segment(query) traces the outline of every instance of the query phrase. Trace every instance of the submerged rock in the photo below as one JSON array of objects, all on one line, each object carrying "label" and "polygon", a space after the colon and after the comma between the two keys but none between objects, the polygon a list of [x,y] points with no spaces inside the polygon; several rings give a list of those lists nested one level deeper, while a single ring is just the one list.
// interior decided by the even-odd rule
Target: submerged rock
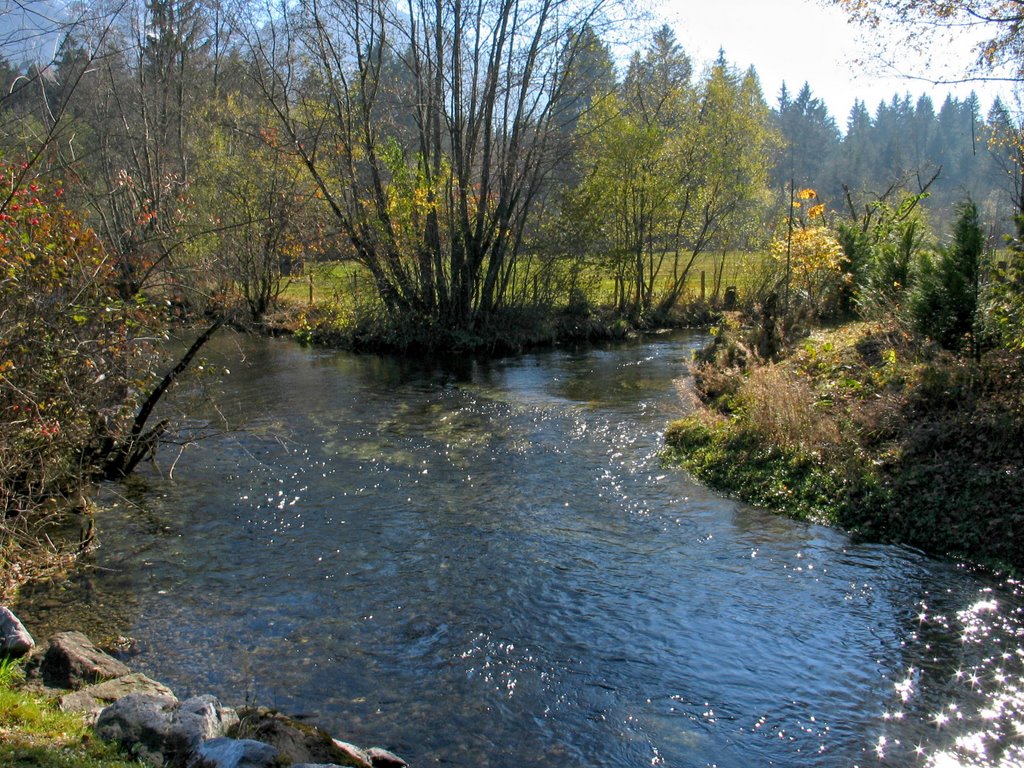
[{"label": "submerged rock", "polygon": [[87,685],[127,675],[131,672],[126,665],[96,647],[84,634],[75,631],[59,632],[50,638],[48,648],[41,662],[40,673],[45,684],[54,687],[77,689]]},{"label": "submerged rock", "polygon": [[220,737],[203,742],[197,751],[190,768],[268,768],[277,765],[277,749],[270,745],[255,740]]},{"label": "submerged rock", "polygon": [[315,726],[306,724],[263,707],[239,710],[240,723],[234,735],[257,740],[272,745],[278,749],[279,758],[294,764],[327,764],[360,768],[372,768],[372,764],[362,751],[334,740],[327,732]]},{"label": "submerged rock", "polygon": [[16,615],[6,607],[0,607],[0,657],[21,657],[30,652],[35,645],[35,641]]}]

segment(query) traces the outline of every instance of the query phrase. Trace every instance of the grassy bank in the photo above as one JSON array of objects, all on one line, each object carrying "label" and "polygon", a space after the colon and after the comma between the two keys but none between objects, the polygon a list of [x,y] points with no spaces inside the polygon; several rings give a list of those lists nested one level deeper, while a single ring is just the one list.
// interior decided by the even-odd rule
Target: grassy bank
[{"label": "grassy bank", "polygon": [[59,710],[54,700],[25,687],[19,664],[12,662],[2,662],[0,666],[0,765],[18,768],[138,768],[139,764],[116,747],[95,738],[80,713],[64,713]]},{"label": "grassy bank", "polygon": [[[616,308],[616,285],[606,266],[595,260],[569,261],[524,268],[525,277],[510,295],[511,305],[488,313],[485,321],[474,324],[472,330],[451,326],[432,316],[410,312],[400,318],[385,312],[368,271],[352,262],[309,264],[306,274],[285,280],[276,310],[266,318],[270,330],[294,333],[300,341],[362,351],[417,352],[449,351],[494,354],[512,353],[560,342],[587,342],[621,338],[635,330],[674,326],[707,326],[713,307],[721,306],[727,288],[732,287],[745,297],[763,270],[766,254],[731,251],[717,254],[701,254],[691,266],[682,296],[667,316],[644,312],[622,311]],[[654,289],[655,297],[668,293],[672,282],[672,267],[664,266]]]},{"label": "grassy bank", "polygon": [[982,562],[1024,567],[1024,355],[1003,350],[973,360],[956,357],[883,325],[859,323],[819,332],[797,344],[780,362],[758,365],[731,330],[723,330],[696,371],[696,387],[705,404],[688,417],[671,425],[665,438],[671,454],[700,480],[752,503],[799,517],[838,525],[870,539],[903,542],[937,554],[951,554]]}]

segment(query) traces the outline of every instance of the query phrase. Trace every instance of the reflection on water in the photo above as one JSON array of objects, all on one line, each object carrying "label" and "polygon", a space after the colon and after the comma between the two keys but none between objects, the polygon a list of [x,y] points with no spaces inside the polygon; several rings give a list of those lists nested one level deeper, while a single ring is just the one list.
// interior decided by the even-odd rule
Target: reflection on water
[{"label": "reflection on water", "polygon": [[[246,426],[164,454],[142,487],[111,489],[92,567],[68,583],[66,594],[139,642],[135,665],[185,694],[211,690],[234,704],[246,700],[304,714],[354,742],[387,746],[419,766],[441,763],[459,766],[729,766],[1020,765],[1024,760],[1022,587],[898,548],[853,543],[839,532],[789,521],[718,497],[657,460],[662,430],[679,406],[673,379],[681,375],[697,338],[673,337],[601,350],[547,352],[509,360],[424,363],[301,349],[283,341],[223,338],[209,354],[232,371],[210,408],[210,420]],[[31,596],[22,610],[38,631],[56,623],[60,595]]]}]

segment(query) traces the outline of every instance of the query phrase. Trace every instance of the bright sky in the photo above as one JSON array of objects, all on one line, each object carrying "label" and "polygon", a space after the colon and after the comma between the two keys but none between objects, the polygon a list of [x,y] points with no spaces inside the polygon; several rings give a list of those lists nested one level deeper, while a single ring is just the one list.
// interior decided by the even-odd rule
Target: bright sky
[{"label": "bright sky", "polygon": [[[925,81],[900,78],[890,73],[882,73],[855,60],[869,58],[874,50],[865,39],[866,31],[847,22],[847,17],[836,7],[824,7],[815,0],[728,0],[724,3],[701,0],[663,0],[657,4],[655,14],[673,27],[680,42],[698,67],[714,59],[720,48],[724,48],[727,60],[743,69],[752,64],[756,67],[767,102],[775,107],[783,80],[794,96],[807,80],[814,95],[823,99],[842,131],[855,98],[865,101],[872,115],[880,101],[889,101],[894,94],[910,93],[914,99],[926,92],[931,95],[937,110],[949,92],[962,99],[974,89],[980,97],[984,116],[999,89],[985,84],[932,86]],[[939,56],[953,64],[970,63],[970,44],[965,43],[963,51]]]}]

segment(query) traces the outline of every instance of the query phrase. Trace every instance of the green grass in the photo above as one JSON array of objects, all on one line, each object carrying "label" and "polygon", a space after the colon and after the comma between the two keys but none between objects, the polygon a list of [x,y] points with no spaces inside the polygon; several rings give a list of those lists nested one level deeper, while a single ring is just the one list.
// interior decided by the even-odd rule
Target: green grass
[{"label": "green grass", "polygon": [[[369,272],[356,262],[323,262],[310,265],[306,274],[286,279],[281,295],[282,300],[298,304],[309,304],[311,281],[313,302],[331,305],[342,310],[350,310],[376,301],[376,294]],[[721,270],[719,293],[720,299],[728,286],[735,286],[741,296],[755,285],[767,255],[759,252],[728,251],[724,255],[720,252],[700,254],[690,269],[683,301],[700,299],[701,271],[705,273],[705,299],[710,300],[714,295],[716,270]],[[607,306],[613,301],[615,286],[606,266],[601,265],[598,259],[590,259],[572,283],[582,288],[591,306]],[[667,253],[656,283],[655,295],[664,293],[672,283],[672,255]],[[525,285],[532,285],[533,275],[540,268],[529,268]],[[681,267],[688,257],[685,253],[681,255]]]},{"label": "green grass", "polygon": [[681,465],[703,483],[729,492],[745,502],[799,519],[831,524],[846,524],[851,516],[850,509],[866,488],[858,488],[839,470],[813,453],[772,445],[733,419],[708,420],[695,415],[673,423],[666,432],[667,458]]},{"label": "green grass", "polygon": [[16,662],[4,661],[0,663],[0,765],[21,768],[137,768],[141,764],[131,759],[115,746],[96,739],[80,714],[61,712],[53,699],[25,688],[20,666]]}]

